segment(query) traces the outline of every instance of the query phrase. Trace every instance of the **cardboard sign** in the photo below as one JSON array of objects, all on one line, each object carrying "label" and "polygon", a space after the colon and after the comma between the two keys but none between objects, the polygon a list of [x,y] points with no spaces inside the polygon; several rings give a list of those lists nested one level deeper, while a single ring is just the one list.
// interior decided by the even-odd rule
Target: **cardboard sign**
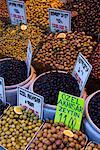
[{"label": "cardboard sign", "polygon": [[31,64],[32,56],[32,48],[30,40],[28,42],[27,55],[26,61],[27,69],[27,78],[29,76]]},{"label": "cardboard sign", "polygon": [[0,79],[0,101],[4,102],[5,104],[6,102],[5,91],[5,87],[4,80],[1,76]]},{"label": "cardboard sign", "polygon": [[71,31],[71,12],[69,11],[62,10],[58,10],[50,8],[49,11],[49,19],[51,32],[62,31]]},{"label": "cardboard sign", "polygon": [[17,94],[17,105],[19,106],[23,106],[33,110],[35,114],[39,116],[39,118],[41,118],[42,120],[43,116],[43,110],[44,98],[41,96],[35,93],[31,92],[28,90],[21,87],[18,87]]},{"label": "cardboard sign", "polygon": [[10,17],[11,23],[11,24],[16,25],[21,24],[19,23],[27,24],[26,15],[26,13],[24,1],[14,0],[7,0],[7,3]]},{"label": "cardboard sign", "polygon": [[80,52],[77,58],[77,61],[76,61],[74,69],[72,73],[73,77],[75,77],[75,78],[77,81],[79,85],[80,90],[82,91],[84,88],[90,74],[92,69],[92,66]]},{"label": "cardboard sign", "polygon": [[54,122],[61,122],[68,126],[70,128],[76,130],[80,130],[80,127],[83,113],[84,109],[84,100],[81,98],[73,96],[72,95],[61,92],[59,92],[58,100],[56,109],[56,113]]}]

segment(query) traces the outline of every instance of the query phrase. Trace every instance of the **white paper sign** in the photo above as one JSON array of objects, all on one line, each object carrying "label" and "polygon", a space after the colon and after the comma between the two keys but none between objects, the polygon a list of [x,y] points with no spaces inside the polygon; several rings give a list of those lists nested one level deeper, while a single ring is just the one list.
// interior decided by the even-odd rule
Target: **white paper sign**
[{"label": "white paper sign", "polygon": [[49,19],[51,32],[62,31],[71,31],[71,12],[69,11],[62,10],[58,10],[50,8],[49,11]]},{"label": "white paper sign", "polygon": [[32,56],[32,48],[30,40],[28,42],[27,55],[26,61],[27,69],[27,78],[29,76],[31,64]]},{"label": "white paper sign", "polygon": [[7,3],[10,17],[11,23],[11,24],[15,25],[20,24],[20,23],[27,24],[26,15],[26,13],[24,1],[14,0],[7,0]]},{"label": "white paper sign", "polygon": [[80,90],[82,91],[85,86],[86,83],[91,72],[92,68],[92,66],[80,52],[77,58],[77,61],[76,61],[74,69],[72,73],[72,74],[76,79],[78,82]]},{"label": "white paper sign", "polygon": [[26,89],[21,87],[18,87],[17,94],[17,105],[19,106],[23,106],[28,108],[34,110],[34,113],[40,117],[38,118],[41,118],[42,120],[43,116],[43,111],[44,97],[41,96]]},{"label": "white paper sign", "polygon": [[0,101],[4,102],[5,104],[6,102],[5,91],[5,87],[4,80],[1,76],[0,79]]}]

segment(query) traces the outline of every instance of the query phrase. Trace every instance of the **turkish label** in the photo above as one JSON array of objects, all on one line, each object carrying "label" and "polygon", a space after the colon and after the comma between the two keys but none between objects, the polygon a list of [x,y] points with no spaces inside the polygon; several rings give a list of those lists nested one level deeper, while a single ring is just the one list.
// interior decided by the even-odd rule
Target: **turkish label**
[{"label": "turkish label", "polygon": [[51,32],[62,31],[71,31],[71,12],[69,11],[62,10],[58,10],[50,8],[49,11],[49,19]]},{"label": "turkish label", "polygon": [[76,61],[74,69],[72,73],[73,76],[73,78],[74,76],[77,81],[79,85],[79,89],[82,91],[84,88],[90,74],[92,69],[92,66],[80,52],[77,58],[77,61]]},{"label": "turkish label", "polygon": [[27,55],[26,61],[27,69],[27,78],[29,76],[31,64],[32,56],[32,48],[30,40],[28,42]]},{"label": "turkish label", "polygon": [[63,123],[69,127],[70,128],[76,130],[80,130],[80,127],[83,113],[84,109],[84,99],[74,96],[73,96],[69,94],[64,93],[60,91],[59,93],[57,105],[56,109],[56,113],[54,122],[59,122]]},{"label": "turkish label", "polygon": [[0,101],[4,102],[5,104],[6,102],[5,91],[5,87],[4,80],[1,76],[0,79]]},{"label": "turkish label", "polygon": [[10,17],[11,23],[11,24],[16,25],[21,24],[19,23],[27,24],[26,15],[26,13],[24,1],[14,0],[7,0],[7,3]]},{"label": "turkish label", "polygon": [[27,107],[25,108],[32,109],[33,110],[35,114],[39,116],[39,118],[41,118],[42,120],[43,116],[43,110],[44,98],[41,96],[35,93],[31,92],[28,90],[21,87],[18,87],[17,94],[17,105],[20,106]]}]

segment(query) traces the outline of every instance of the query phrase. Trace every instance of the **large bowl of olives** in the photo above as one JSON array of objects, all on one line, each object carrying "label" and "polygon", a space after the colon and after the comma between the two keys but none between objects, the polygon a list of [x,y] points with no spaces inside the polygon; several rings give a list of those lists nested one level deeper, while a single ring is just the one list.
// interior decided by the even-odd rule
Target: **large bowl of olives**
[{"label": "large bowl of olives", "polygon": [[25,61],[17,60],[19,59],[9,58],[5,58],[0,60],[0,77],[4,78],[5,83],[5,87],[7,102],[8,102],[12,105],[16,105],[17,103],[17,87],[20,86],[25,88],[29,88],[29,87],[31,83],[34,79],[36,76],[36,74],[34,69],[31,65],[30,74],[31,75],[27,76],[27,67]]},{"label": "large bowl of olives", "polygon": [[85,108],[86,120],[85,118],[84,123],[85,131],[90,140],[91,140],[97,143],[98,144],[100,144],[100,90],[97,91],[89,96],[86,100],[86,104]]},{"label": "large bowl of olives", "polygon": [[59,91],[60,91],[79,97],[80,95],[80,91],[79,86],[76,80],[71,74],[64,71],[60,71],[52,70],[54,71],[49,71],[41,74],[36,78],[35,79],[31,85],[30,88],[31,91],[35,92],[44,97],[44,119],[48,119],[47,118],[52,120],[53,119],[55,114],[56,108],[58,97]]}]

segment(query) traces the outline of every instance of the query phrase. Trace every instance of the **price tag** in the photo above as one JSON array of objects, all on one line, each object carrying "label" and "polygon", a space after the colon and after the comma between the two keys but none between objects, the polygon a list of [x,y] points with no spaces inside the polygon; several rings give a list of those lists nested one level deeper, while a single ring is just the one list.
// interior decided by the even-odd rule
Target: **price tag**
[{"label": "price tag", "polygon": [[33,110],[35,114],[39,116],[39,118],[41,118],[42,120],[43,116],[43,110],[44,98],[41,96],[35,93],[31,92],[28,90],[21,87],[18,87],[17,94],[17,105],[19,106],[23,106]]},{"label": "price tag", "polygon": [[27,55],[26,61],[27,69],[27,78],[29,76],[31,64],[32,56],[32,48],[30,40],[28,42]]},{"label": "price tag", "polygon": [[73,77],[75,77],[75,78],[77,81],[79,85],[79,87],[81,91],[82,94],[82,91],[84,88],[90,74],[92,69],[92,66],[80,52],[77,58],[77,61],[76,61],[74,69],[72,73]]},{"label": "price tag", "polygon": [[71,31],[71,12],[69,11],[62,10],[58,10],[50,8],[49,11],[49,19],[51,32],[62,31]]},{"label": "price tag", "polygon": [[24,1],[14,0],[7,0],[7,3],[10,17],[11,23],[11,24],[15,25],[20,24],[20,23],[27,24],[26,15],[26,13]]},{"label": "price tag", "polygon": [[83,113],[84,109],[84,99],[78,97],[72,96],[72,95],[61,92],[59,92],[58,100],[56,109],[56,113],[54,122],[61,122],[68,126],[70,128],[76,130],[80,130],[80,127]]},{"label": "price tag", "polygon": [[1,76],[0,79],[0,101],[4,102],[5,104],[6,102],[5,91],[5,87],[4,80]]}]

